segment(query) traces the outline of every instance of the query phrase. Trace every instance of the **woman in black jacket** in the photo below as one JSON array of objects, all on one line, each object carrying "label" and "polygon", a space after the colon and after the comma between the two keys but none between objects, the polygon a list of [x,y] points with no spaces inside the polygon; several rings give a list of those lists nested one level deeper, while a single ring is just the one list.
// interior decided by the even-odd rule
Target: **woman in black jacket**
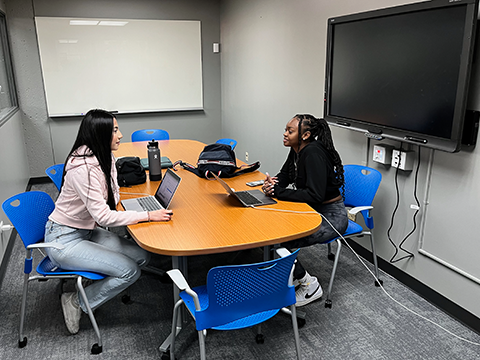
[{"label": "woman in black jacket", "polygon": [[[326,121],[307,114],[301,114],[293,117],[287,124],[283,140],[284,146],[291,148],[286,161],[278,174],[274,177],[267,175],[263,187],[264,193],[280,200],[306,203],[327,219],[332,225],[325,221],[317,232],[309,236],[288,242],[283,245],[290,249],[309,246],[318,243],[322,243],[338,236],[337,231],[342,234],[349,224],[347,214],[340,191],[344,181],[342,163],[339,155],[334,146],[329,126]],[[294,283],[296,287],[297,306],[302,306],[322,297],[323,291],[316,277],[309,275],[297,259],[294,272]]]}]

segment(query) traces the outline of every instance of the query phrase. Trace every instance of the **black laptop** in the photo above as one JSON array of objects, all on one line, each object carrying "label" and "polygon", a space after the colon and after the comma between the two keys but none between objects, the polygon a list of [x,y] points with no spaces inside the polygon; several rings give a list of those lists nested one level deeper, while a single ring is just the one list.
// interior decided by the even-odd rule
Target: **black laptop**
[{"label": "black laptop", "polygon": [[219,177],[213,173],[214,177],[218,180],[228,193],[239,201],[243,206],[248,207],[266,205],[274,204],[278,203],[273,199],[265,195],[262,191],[258,190],[254,190],[236,191],[229,187],[227,183]]}]

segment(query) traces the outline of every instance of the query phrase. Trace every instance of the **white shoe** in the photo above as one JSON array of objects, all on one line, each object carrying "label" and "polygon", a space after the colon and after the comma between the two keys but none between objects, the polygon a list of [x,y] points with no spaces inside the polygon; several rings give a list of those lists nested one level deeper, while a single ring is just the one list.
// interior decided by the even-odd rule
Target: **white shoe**
[{"label": "white shoe", "polygon": [[75,292],[71,292],[69,293],[63,293],[61,296],[61,303],[64,316],[65,323],[68,330],[71,334],[75,334],[79,332],[79,327],[82,310],[78,302],[78,294]]},{"label": "white shoe", "polygon": [[293,279],[293,282],[292,284],[294,287],[296,291],[300,285],[300,281],[296,279]]},{"label": "white shoe", "polygon": [[305,283],[300,283],[299,288],[295,291],[296,299],[296,307],[304,306],[322,297],[323,291],[321,286],[316,277],[311,277],[309,282]]}]

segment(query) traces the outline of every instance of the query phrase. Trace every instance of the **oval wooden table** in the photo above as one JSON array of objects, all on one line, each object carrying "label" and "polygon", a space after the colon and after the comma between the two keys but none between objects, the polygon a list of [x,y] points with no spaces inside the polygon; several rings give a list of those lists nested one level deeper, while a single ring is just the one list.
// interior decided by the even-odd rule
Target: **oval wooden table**
[{"label": "oval wooden table", "polygon": [[[127,226],[128,231],[139,245],[150,252],[172,256],[172,266],[181,270],[186,277],[188,272],[187,256],[228,252],[273,245],[302,237],[314,233],[321,225],[321,216],[305,203],[299,203],[280,201],[276,204],[252,208],[243,207],[236,199],[230,197],[216,180],[209,180],[200,178],[194,174],[177,166],[177,173],[182,179],[176,194],[170,206],[174,214],[170,222],[143,223]],[[193,140],[170,140],[158,142],[162,156],[167,156],[173,163],[179,159],[195,166],[199,155],[206,144]],[[147,183],[120,189],[122,199],[143,196],[140,194],[154,194],[160,181],[149,181],[147,176]],[[130,156],[147,157],[147,142],[135,142],[133,143],[122,143],[115,153],[115,157]],[[233,188],[237,190],[251,189],[245,182],[264,179],[265,175],[259,171],[224,180]],[[160,351],[166,351],[171,341],[169,337],[160,347]],[[174,302],[178,299],[178,290],[174,286]],[[265,259],[268,259],[269,250],[264,252]],[[237,166],[244,165],[242,161],[237,160]]]}]

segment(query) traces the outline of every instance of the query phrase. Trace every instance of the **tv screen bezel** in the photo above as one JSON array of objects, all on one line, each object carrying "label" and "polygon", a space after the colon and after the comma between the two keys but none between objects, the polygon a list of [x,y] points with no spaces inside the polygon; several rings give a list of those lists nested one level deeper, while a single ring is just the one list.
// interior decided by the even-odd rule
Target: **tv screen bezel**
[{"label": "tv screen bezel", "polygon": [[[380,140],[384,138],[423,146],[448,152],[460,151],[463,132],[463,127],[468,97],[468,91],[474,50],[476,26],[478,14],[478,0],[432,0],[423,2],[398,6],[335,17],[328,19],[325,84],[324,103],[324,117],[330,124],[351,130],[364,132],[366,136]],[[331,77],[335,26],[355,21],[361,21],[394,15],[455,6],[466,6],[466,17],[462,47],[461,58],[454,109],[450,138],[444,138],[415,132],[399,128],[334,115],[330,114],[331,92]]]}]

